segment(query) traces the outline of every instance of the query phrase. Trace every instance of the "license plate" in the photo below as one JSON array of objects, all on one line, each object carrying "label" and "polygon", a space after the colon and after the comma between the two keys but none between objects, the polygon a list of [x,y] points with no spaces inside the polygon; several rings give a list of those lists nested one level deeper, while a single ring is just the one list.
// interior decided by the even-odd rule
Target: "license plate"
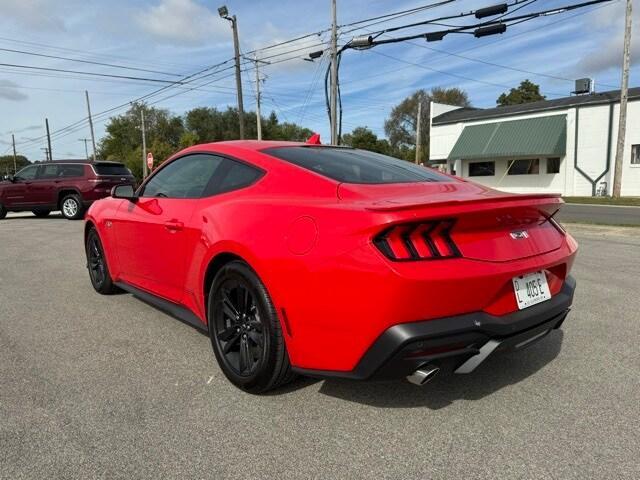
[{"label": "license plate", "polygon": [[516,277],[512,279],[516,300],[520,310],[524,309],[547,300],[551,298],[551,296],[545,273],[541,271],[532,273]]}]

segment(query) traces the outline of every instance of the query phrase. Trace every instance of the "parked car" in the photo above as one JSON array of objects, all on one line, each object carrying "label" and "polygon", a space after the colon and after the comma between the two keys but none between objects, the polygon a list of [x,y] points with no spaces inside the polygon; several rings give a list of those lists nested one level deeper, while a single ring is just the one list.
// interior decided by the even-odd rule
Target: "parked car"
[{"label": "parked car", "polygon": [[122,289],[207,332],[221,370],[234,385],[253,393],[263,392],[288,382],[296,373],[319,377],[341,377],[353,379],[404,378],[421,385],[434,376],[443,362],[454,362],[455,373],[470,373],[497,349],[521,349],[561,326],[572,304],[575,282],[570,274],[578,244],[553,218],[563,202],[556,194],[520,195],[501,192],[394,158],[357,149],[286,142],[237,141],[192,146],[171,157],[135,191],[131,186],[115,186],[111,197],[95,203],[86,215],[85,241],[90,280],[97,293],[110,294]]},{"label": "parked car", "polygon": [[95,201],[109,195],[112,187],[119,184],[135,185],[135,177],[122,163],[102,161],[95,162],[71,161],[54,161],[27,166],[12,176],[7,176],[0,184],[0,219],[5,217],[7,212],[32,211],[37,217],[46,217],[51,211],[60,210],[65,218],[72,220],[83,218],[85,210]]}]

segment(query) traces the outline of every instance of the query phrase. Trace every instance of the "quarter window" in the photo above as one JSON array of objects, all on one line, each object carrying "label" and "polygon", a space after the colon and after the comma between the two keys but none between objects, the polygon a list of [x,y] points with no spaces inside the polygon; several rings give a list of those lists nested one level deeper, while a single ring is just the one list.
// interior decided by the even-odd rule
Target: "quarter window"
[{"label": "quarter window", "polygon": [[635,144],[637,145],[632,145],[632,149],[631,162],[632,165],[640,165],[640,144]]},{"label": "quarter window", "polygon": [[508,175],[514,175],[539,174],[539,159],[529,159],[513,160],[509,162],[508,169]]},{"label": "quarter window", "polygon": [[474,162],[469,164],[469,177],[482,176],[495,176],[495,161],[488,161],[486,162]]},{"label": "quarter window", "polygon": [[32,165],[24,168],[15,175],[16,178],[23,180],[33,180],[36,176],[36,175],[38,168],[36,165]]}]

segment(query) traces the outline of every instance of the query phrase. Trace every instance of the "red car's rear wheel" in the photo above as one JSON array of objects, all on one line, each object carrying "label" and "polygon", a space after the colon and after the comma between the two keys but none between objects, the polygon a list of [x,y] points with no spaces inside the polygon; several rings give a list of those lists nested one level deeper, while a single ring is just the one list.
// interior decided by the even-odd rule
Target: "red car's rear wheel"
[{"label": "red car's rear wheel", "polygon": [[255,273],[245,262],[233,261],[223,267],[215,278],[209,294],[208,323],[213,349],[219,364],[226,377],[239,388],[252,393],[260,393],[277,387],[291,380],[293,377],[279,320],[267,291]]}]

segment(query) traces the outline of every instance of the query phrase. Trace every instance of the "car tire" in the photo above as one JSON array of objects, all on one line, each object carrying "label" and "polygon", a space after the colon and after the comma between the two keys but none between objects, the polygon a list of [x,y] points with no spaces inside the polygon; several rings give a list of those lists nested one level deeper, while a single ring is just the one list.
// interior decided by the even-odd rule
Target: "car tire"
[{"label": "car tire", "polygon": [[47,209],[35,209],[31,211],[36,217],[41,218],[47,217],[50,213],[51,211]]},{"label": "car tire", "polygon": [[98,232],[95,228],[91,228],[86,238],[85,249],[87,260],[87,267],[89,271],[90,279],[93,287],[99,294],[108,295],[116,293],[120,291],[118,287],[114,285],[112,278],[111,278],[103,248]]},{"label": "car tire", "polygon": [[258,394],[279,387],[292,380],[295,376],[290,363],[279,318],[267,290],[254,271],[243,261],[231,261],[221,268],[215,277],[208,295],[208,317],[209,333],[215,355],[219,365],[225,375],[235,386],[249,393]]},{"label": "car tire", "polygon": [[0,204],[0,219],[1,219],[5,218],[8,212],[4,205]]},{"label": "car tire", "polygon": [[84,214],[84,208],[81,201],[79,195],[75,194],[70,194],[63,198],[60,204],[60,209],[63,216],[69,220],[78,220],[83,218]]}]

